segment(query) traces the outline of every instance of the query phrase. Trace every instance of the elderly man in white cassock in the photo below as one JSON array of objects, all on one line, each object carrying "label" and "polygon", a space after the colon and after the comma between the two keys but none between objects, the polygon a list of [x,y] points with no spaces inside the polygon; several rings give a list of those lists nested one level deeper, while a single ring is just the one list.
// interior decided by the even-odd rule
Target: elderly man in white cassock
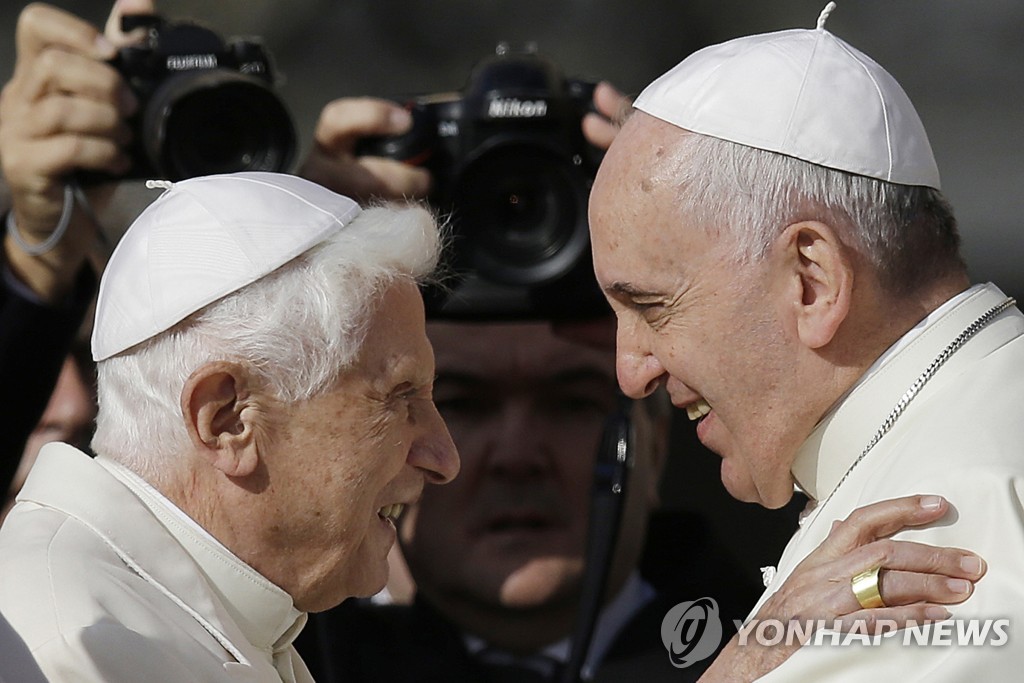
[{"label": "elderly man in white cassock", "polygon": [[[903,89],[881,66],[825,29],[831,2],[815,28],[744,37],[697,52],[650,85],[636,100],[636,111],[612,144],[591,195],[591,223],[596,274],[618,315],[618,378],[625,392],[637,399],[665,383],[675,405],[688,411],[702,442],[722,457],[721,477],[734,497],[775,508],[789,501],[796,484],[812,501],[757,608],[790,599],[784,583],[803,558],[826,537],[834,523],[862,505],[919,491],[942,495],[955,511],[951,518],[898,533],[895,538],[970,549],[987,559],[989,571],[967,600],[951,609],[953,620],[862,644],[843,638],[809,642],[763,681],[1018,680],[1024,665],[1024,649],[1012,631],[1024,623],[1024,314],[992,283],[971,286],[960,254],[955,219],[940,191],[939,175],[923,125]],[[864,607],[883,608],[907,577],[893,557],[882,551],[846,575],[845,591]],[[978,558],[965,558],[970,576],[983,570]],[[717,680],[736,680],[719,668]]]},{"label": "elderly man in white cassock", "polygon": [[438,227],[425,208],[392,206],[362,209],[351,200],[296,177],[263,172],[189,179],[172,185],[134,222],[115,251],[101,281],[92,346],[98,365],[99,412],[93,459],[66,444],[45,446],[0,534],[0,610],[51,681],[311,681],[311,676],[291,645],[310,611],[324,610],[351,596],[371,596],[385,585],[398,512],[419,498],[425,483],[447,483],[460,468],[457,454],[432,399],[434,364],[417,283],[434,269],[439,247]]}]

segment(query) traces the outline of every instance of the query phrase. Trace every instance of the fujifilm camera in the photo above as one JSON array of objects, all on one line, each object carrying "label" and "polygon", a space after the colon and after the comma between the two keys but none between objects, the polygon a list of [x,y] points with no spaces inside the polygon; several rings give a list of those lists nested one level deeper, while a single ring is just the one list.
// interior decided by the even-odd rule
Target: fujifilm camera
[{"label": "fujifilm camera", "polygon": [[121,48],[111,63],[124,77],[139,100],[140,106],[130,122],[135,133],[129,151],[133,167],[122,177],[178,180],[203,175],[241,171],[288,171],[294,158],[297,146],[294,126],[289,112],[273,90],[273,74],[269,56],[256,39],[227,42],[207,28],[188,22],[170,23],[156,15],[125,15],[121,25],[126,32],[142,27],[149,31],[143,44]]},{"label": "fujifilm camera", "polygon": [[442,318],[503,319],[570,319],[605,315],[610,311],[595,282],[591,261],[587,209],[590,189],[603,152],[584,141],[580,121],[591,110],[594,82],[565,78],[557,66],[531,49],[513,50],[502,43],[494,55],[476,64],[462,92],[419,96],[404,103],[413,115],[412,129],[405,135],[364,140],[357,152],[402,160],[429,169],[435,182],[428,202],[451,222],[452,234],[447,263],[448,281],[424,291],[429,316]]}]

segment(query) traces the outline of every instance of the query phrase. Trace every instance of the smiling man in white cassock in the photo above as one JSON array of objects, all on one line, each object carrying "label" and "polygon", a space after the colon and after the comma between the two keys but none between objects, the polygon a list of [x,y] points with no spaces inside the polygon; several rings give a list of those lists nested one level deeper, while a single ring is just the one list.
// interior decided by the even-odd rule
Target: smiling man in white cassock
[{"label": "smiling man in white cassock", "polygon": [[[900,532],[896,538],[971,549],[988,560],[989,570],[971,597],[951,610],[954,621],[931,629],[920,646],[903,633],[868,645],[806,645],[764,681],[1016,680],[1024,666],[1024,650],[1008,630],[1024,623],[1024,338],[1024,314],[994,284],[971,285],[961,257],[955,219],[940,191],[939,175],[923,125],[906,94],[881,66],[824,28],[831,2],[815,28],[744,37],[697,52],[651,84],[636,100],[636,111],[610,147],[591,194],[591,226],[596,274],[618,316],[617,373],[624,392],[638,399],[665,383],[675,405],[688,411],[702,442],[722,457],[721,478],[734,497],[776,509],[790,500],[796,484],[812,501],[758,607],[790,598],[784,583],[801,560],[858,506],[915,492],[944,495],[955,512],[951,520]],[[850,574],[847,589],[865,608],[880,607],[910,579],[890,554],[881,551]],[[969,575],[979,576],[983,563],[970,557]],[[967,592],[966,582],[954,578],[949,590]],[[962,638],[971,627],[988,636]]]},{"label": "smiling man in white cassock", "polygon": [[115,250],[101,281],[93,340],[100,403],[93,459],[64,443],[45,446],[0,534],[0,609],[51,681],[310,681],[309,673],[291,645],[310,611],[326,610],[350,596],[371,596],[385,585],[398,512],[419,497],[425,483],[446,483],[458,472],[458,456],[432,400],[434,363],[417,282],[431,273],[438,255],[438,228],[426,209],[400,205],[362,210],[352,200],[295,177],[264,172],[195,178],[172,185],[135,221]]}]

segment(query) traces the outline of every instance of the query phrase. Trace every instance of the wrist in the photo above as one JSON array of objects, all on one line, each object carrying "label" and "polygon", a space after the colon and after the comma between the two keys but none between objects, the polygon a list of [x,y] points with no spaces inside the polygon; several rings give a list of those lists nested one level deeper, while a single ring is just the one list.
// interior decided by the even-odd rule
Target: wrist
[{"label": "wrist", "polygon": [[76,278],[87,257],[90,239],[94,239],[96,225],[87,199],[75,183],[64,185],[58,211],[51,201],[26,215],[13,209],[0,219],[0,225],[4,230],[3,251],[7,267],[12,275],[27,287],[44,303],[54,304],[62,300],[74,286]]},{"label": "wrist", "polygon": [[3,240],[3,266],[8,272],[9,277],[15,279],[35,295],[42,304],[54,305],[65,299],[74,287],[76,279],[87,258],[85,250],[78,245],[62,243],[47,253],[35,256],[27,253],[17,244],[10,234],[5,234]]},{"label": "wrist", "polygon": [[30,256],[40,256],[53,250],[64,237],[71,221],[74,209],[75,191],[70,184],[66,184],[63,189],[62,196],[62,208],[53,228],[49,230],[45,237],[39,241],[31,240],[23,236],[15,217],[16,213],[13,209],[7,213],[4,223],[7,234],[18,248]]},{"label": "wrist", "polygon": [[757,643],[753,638],[744,639],[737,633],[725,646],[711,665],[699,679],[700,683],[710,683],[727,682],[732,683],[754,681],[772,671],[783,663],[800,647],[799,643],[788,643],[784,642],[770,646]]}]

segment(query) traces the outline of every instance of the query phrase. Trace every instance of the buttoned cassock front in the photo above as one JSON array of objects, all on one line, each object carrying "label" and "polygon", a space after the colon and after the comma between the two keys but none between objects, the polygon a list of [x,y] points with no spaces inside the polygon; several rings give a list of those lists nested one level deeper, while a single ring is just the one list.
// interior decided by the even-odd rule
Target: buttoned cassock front
[{"label": "buttoned cassock front", "polygon": [[0,609],[52,682],[188,682],[233,681],[309,683],[313,680],[290,644],[306,620],[286,593],[239,560],[156,493],[115,464],[96,461],[65,444],[49,444],[42,452],[0,534]]},{"label": "buttoned cassock front", "polygon": [[867,376],[818,427],[799,451],[792,470],[798,484],[817,503],[785,549],[777,573],[753,613],[780,587],[796,566],[827,537],[833,521],[846,518],[856,507],[908,494],[940,494],[948,499],[954,511],[928,527],[907,529],[893,536],[898,539],[969,549],[982,555],[989,567],[969,600],[950,609],[956,621],[1009,619],[1004,638],[990,630],[988,646],[958,645],[957,624],[951,625],[950,645],[904,645],[904,633],[881,639],[878,645],[831,645],[832,639],[805,646],[761,681],[1018,681],[1024,668],[1024,316],[1015,306],[999,315],[949,357],[885,434],[857,465],[855,461],[905,393],[942,351],[978,318],[1007,297],[991,284],[978,288],[927,326]]}]

